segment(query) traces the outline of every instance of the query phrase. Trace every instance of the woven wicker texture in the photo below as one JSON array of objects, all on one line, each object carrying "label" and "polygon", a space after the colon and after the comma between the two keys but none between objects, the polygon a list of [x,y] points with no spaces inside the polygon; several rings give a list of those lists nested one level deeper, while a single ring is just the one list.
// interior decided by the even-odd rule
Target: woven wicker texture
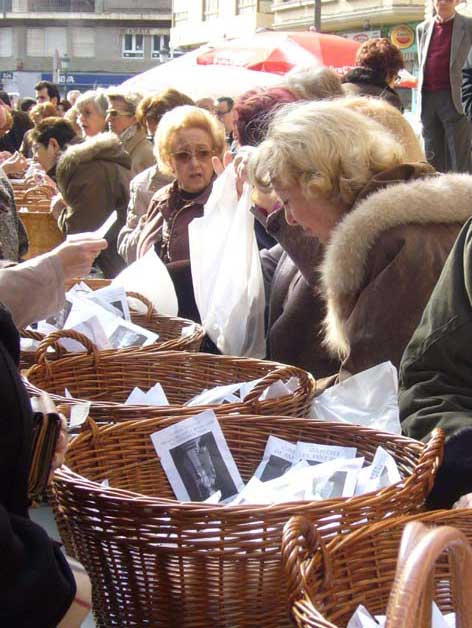
[{"label": "woven wicker texture", "polygon": [[[145,297],[133,292],[127,292],[128,297],[138,301],[146,307],[146,313],[130,312],[132,322],[159,335],[157,342],[140,349],[142,351],[166,351],[170,350],[195,352],[200,349],[205,333],[202,326],[188,319],[167,316],[159,314]],[[20,358],[20,369],[27,369],[39,362],[47,355],[47,360],[53,360],[62,357],[79,354],[68,353],[59,343],[61,337],[72,337],[60,331],[50,335],[46,338],[36,332],[35,339],[44,340],[43,344],[35,351],[22,351]],[[91,285],[96,289],[109,285],[111,281],[96,279],[94,280],[84,280],[87,284]],[[192,325],[192,332],[182,337],[182,330]],[[80,342],[84,336],[73,332],[73,338]],[[20,333],[22,337],[33,337],[22,329]],[[49,348],[53,348],[54,352],[48,352]],[[111,351],[115,352],[118,350],[107,350],[108,354]],[[66,286],[66,291],[71,286]],[[118,351],[128,351],[128,349]]]},{"label": "woven wicker texture", "polygon": [[[427,446],[403,437],[380,433],[365,428],[288,417],[226,416],[218,419],[244,481],[251,477],[261,459],[269,434],[288,439],[358,447],[359,453],[371,461],[377,445],[381,444],[396,457],[404,481],[383,491],[354,498],[262,506],[227,506],[177,502],[152,446],[150,434],[179,420],[175,418],[164,420],[155,419],[98,427],[92,424],[92,430],[79,435],[70,445],[65,466],[56,473],[53,489],[53,499],[58,525],[68,550],[83,562],[93,582],[94,610],[99,626],[249,627],[289,627],[286,581],[281,560],[280,548],[283,525],[291,515],[302,514],[318,524],[321,534],[328,539],[337,533],[346,533],[365,523],[401,513],[418,511],[431,487],[442,454],[443,435],[439,430]],[[99,485],[106,478],[112,488],[105,488]]]},{"label": "woven wicker texture", "polygon": [[[177,351],[143,351],[138,349],[116,352],[95,352],[89,340],[82,339],[89,352],[60,359],[52,362],[45,360],[34,366],[28,371],[25,383],[31,394],[38,394],[38,388],[49,392],[57,403],[70,405],[71,401],[63,396],[66,386],[74,398],[92,401],[90,415],[99,422],[127,420],[138,418],[177,416],[190,416],[210,407],[219,413],[283,414],[289,416],[305,416],[315,393],[315,381],[309,373],[298,368],[263,360]],[[263,378],[247,396],[243,402],[212,406],[199,406],[187,407],[183,404],[204,390],[219,385],[249,381]],[[171,406],[159,407],[123,405],[135,385],[147,390],[157,382],[161,382]],[[280,398],[260,401],[259,397],[270,384],[280,379],[286,380],[292,376],[298,377],[300,383],[294,393]]]},{"label": "woven wicker texture", "polygon": [[[406,524],[411,521],[420,521],[432,526],[446,525],[455,527],[463,533],[472,544],[472,510],[448,510],[399,517],[367,526],[341,538],[334,538],[325,544],[306,517],[294,517],[287,524],[284,530],[282,549],[291,595],[293,600],[292,613],[298,628],[344,628],[360,603],[373,614],[385,614],[393,583],[402,533]],[[446,555],[438,561],[434,571],[434,599],[443,613],[455,611],[455,580],[452,572],[450,559]]]},{"label": "woven wicker texture", "polygon": [[34,211],[23,208],[19,210],[18,214],[22,221],[27,232],[29,245],[28,252],[24,259],[29,259],[50,251],[64,241],[64,237],[58,226],[56,220],[51,213],[44,211]]}]

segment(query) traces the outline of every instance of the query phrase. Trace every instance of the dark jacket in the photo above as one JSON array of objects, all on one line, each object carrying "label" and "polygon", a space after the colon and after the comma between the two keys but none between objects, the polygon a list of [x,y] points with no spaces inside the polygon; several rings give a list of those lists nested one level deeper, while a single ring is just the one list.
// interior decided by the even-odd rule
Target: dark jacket
[{"label": "dark jacket", "polygon": [[472,177],[454,174],[428,177],[434,172],[427,164],[406,164],[375,177],[363,191],[351,210],[336,228],[327,247],[322,269],[323,292],[327,300],[326,340],[332,351],[344,357],[343,368],[350,374],[356,373],[388,360],[398,367],[404,350],[416,328],[449,253],[463,224],[472,214]]},{"label": "dark jacket", "polygon": [[61,551],[48,537],[44,530],[28,518],[27,482],[31,453],[32,425],[31,409],[28,397],[17,370],[19,354],[19,336],[6,310],[0,306],[0,376],[2,400],[0,418],[0,468],[2,480],[0,484],[0,548],[2,559],[2,567],[0,571],[0,625],[18,628],[54,628],[66,613],[75,595],[75,582],[70,569]]},{"label": "dark jacket", "polygon": [[404,109],[399,94],[386,83],[384,74],[367,67],[356,67],[345,74],[342,81],[344,90],[348,96],[373,96],[385,100],[402,112]]},{"label": "dark jacket", "polygon": [[449,506],[463,494],[472,492],[472,367],[470,347],[472,336],[472,223],[469,219],[460,233],[425,310],[420,323],[406,349],[401,363],[399,400],[402,428],[407,435],[417,439],[427,439],[435,427],[446,429],[447,435],[444,462],[431,498],[431,505],[437,507]]},{"label": "dark jacket", "polygon": [[322,324],[326,314],[324,301],[320,289],[320,275],[317,268],[321,262],[324,250],[318,239],[309,235],[300,227],[289,226],[285,219],[283,209],[279,209],[268,216],[256,207],[254,211],[256,217],[279,242],[275,247],[260,252],[266,293],[267,313],[267,335],[268,359],[300,367],[307,370],[319,378],[329,376],[340,368],[338,360],[330,356],[323,344]]},{"label": "dark jacket", "polygon": [[199,195],[189,198],[180,190],[176,181],[158,190],[153,197],[148,211],[144,218],[137,246],[137,258],[142,257],[151,247],[155,247],[156,252],[166,265],[172,278],[176,289],[179,306],[179,315],[199,322],[199,315],[194,296],[190,264],[188,229],[190,222],[195,218],[203,216],[204,206],[210,195],[213,184],[213,180]]},{"label": "dark jacket", "polygon": [[125,223],[129,196],[129,186],[131,178],[130,158],[123,148],[118,138],[112,133],[102,133],[78,144],[69,146],[59,159],[56,170],[57,184],[67,206],[58,219],[59,226],[65,235],[93,231],[102,225],[113,210],[117,210],[118,220],[106,236],[109,247],[98,256],[96,263],[107,278],[115,277],[125,266],[124,260],[119,256],[116,245],[118,233]]},{"label": "dark jacket", "polygon": [[28,239],[25,228],[18,215],[13,189],[8,179],[5,175],[0,175],[0,259],[17,262],[28,252]]}]

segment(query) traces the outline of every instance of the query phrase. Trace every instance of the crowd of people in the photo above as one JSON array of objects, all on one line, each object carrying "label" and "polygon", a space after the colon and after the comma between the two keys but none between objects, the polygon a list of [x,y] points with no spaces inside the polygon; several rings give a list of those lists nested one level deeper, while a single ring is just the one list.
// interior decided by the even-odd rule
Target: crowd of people
[{"label": "crowd of people", "polygon": [[[2,459],[9,488],[0,503],[0,521],[13,549],[8,560],[18,572],[26,597],[37,581],[21,580],[22,570],[37,569],[38,580],[56,579],[56,604],[38,594],[36,603],[46,619],[40,626],[57,625],[76,597],[87,599],[87,588],[57,551],[28,519],[25,480],[31,436],[28,402],[13,363],[18,362],[18,336],[15,329],[58,311],[64,301],[64,279],[92,273],[113,279],[121,270],[153,249],[165,264],[175,286],[180,316],[200,321],[193,289],[188,229],[191,220],[201,217],[217,176],[233,160],[239,194],[244,184],[252,186],[254,225],[265,286],[267,358],[306,369],[326,386],[388,360],[401,370],[400,406],[405,433],[426,440],[438,424],[448,432],[445,459],[430,501],[433,506],[449,506],[471,490],[472,400],[466,335],[472,319],[470,251],[472,232],[472,179],[459,164],[455,172],[439,174],[436,153],[430,158],[431,136],[425,133],[425,149],[404,116],[401,98],[395,88],[403,62],[400,51],[387,39],[376,39],[360,47],[356,67],[341,79],[329,68],[295,68],[275,87],[250,90],[235,100],[224,95],[195,102],[188,96],[173,89],[144,96],[118,89],[71,92],[62,100],[56,86],[45,81],[36,84],[36,98],[26,98],[13,110],[7,94],[0,92],[0,254],[0,301],[4,303],[0,324],[3,388],[11,392],[12,415],[1,414],[9,451],[22,451],[22,456]],[[50,209],[66,239],[57,249],[27,262],[22,262],[29,242],[18,216],[10,179],[32,174],[55,190]],[[115,209],[119,219],[103,241],[88,237]],[[37,542],[47,554],[35,568],[23,559],[29,544]],[[30,625],[27,611],[14,625]],[[0,617],[13,618],[13,604]],[[10,433],[13,418],[22,429]],[[204,349],[218,352],[208,339]]]}]

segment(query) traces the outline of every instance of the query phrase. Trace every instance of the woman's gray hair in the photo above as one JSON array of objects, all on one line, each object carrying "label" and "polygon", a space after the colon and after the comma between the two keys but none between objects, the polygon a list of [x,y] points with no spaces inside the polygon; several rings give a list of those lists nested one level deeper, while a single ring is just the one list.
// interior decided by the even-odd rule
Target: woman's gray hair
[{"label": "woman's gray hair", "polygon": [[82,94],[76,101],[75,106],[78,109],[79,113],[85,105],[91,103],[104,118],[107,114],[108,105],[108,101],[105,90],[99,88],[95,90],[89,90]]},{"label": "woman's gray hair", "polygon": [[309,100],[319,100],[331,98],[342,97],[344,93],[341,81],[337,74],[331,69],[314,65],[307,66],[296,66],[285,75],[284,80],[286,87],[300,99]]},{"label": "woman's gray hair", "polygon": [[269,127],[267,138],[256,150],[249,162],[249,179],[261,190],[270,191],[274,185],[283,189],[298,185],[306,198],[319,198],[341,202],[350,208],[359,192],[374,175],[399,165],[405,162],[405,150],[389,131],[377,122],[333,100],[325,101],[297,103],[284,106],[275,114]]}]

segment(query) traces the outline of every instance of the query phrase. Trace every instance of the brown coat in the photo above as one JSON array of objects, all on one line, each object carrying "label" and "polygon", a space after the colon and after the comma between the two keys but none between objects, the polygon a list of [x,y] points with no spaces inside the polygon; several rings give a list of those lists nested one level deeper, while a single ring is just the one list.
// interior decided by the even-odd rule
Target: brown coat
[{"label": "brown coat", "polygon": [[146,132],[142,127],[138,127],[135,133],[128,139],[123,142],[124,147],[131,159],[131,168],[133,177],[155,164],[155,158],[152,143],[147,138]]},{"label": "brown coat", "polygon": [[193,293],[193,284],[191,274],[188,229],[190,222],[195,218],[203,216],[204,205],[209,198],[214,180],[196,197],[185,199],[176,181],[158,190],[153,197],[148,212],[142,218],[143,223],[137,246],[137,258],[143,257],[153,245],[159,256],[165,263],[173,280],[179,304],[179,315],[199,322],[199,316]]},{"label": "brown coat", "polygon": [[389,359],[398,368],[403,352],[421,317],[423,311],[461,226],[472,214],[472,177],[455,174],[414,179],[428,174],[428,166],[406,165],[381,176],[364,190],[350,212],[337,227],[328,246],[321,270],[324,294],[327,300],[326,343],[330,350],[344,360],[343,367],[348,373],[356,373]]},{"label": "brown coat", "polygon": [[340,362],[331,356],[323,345],[322,324],[326,313],[324,301],[320,288],[320,273],[315,269],[321,262],[324,250],[318,239],[307,234],[299,227],[288,226],[282,208],[272,213],[267,218],[256,207],[255,212],[256,217],[279,242],[275,247],[260,252],[266,290],[266,301],[268,308],[267,335],[268,358],[305,369],[317,377],[325,377],[337,371]]},{"label": "brown coat", "polygon": [[117,252],[116,247],[117,236],[126,219],[126,213],[129,197],[129,186],[131,178],[130,159],[114,133],[102,133],[79,144],[68,147],[59,160],[56,171],[57,183],[67,207],[59,216],[58,223],[64,235],[92,231],[101,226],[114,209],[118,212],[118,220],[107,235],[109,247],[97,257],[97,265],[103,272],[106,277],[115,277],[124,267],[124,262]]}]

